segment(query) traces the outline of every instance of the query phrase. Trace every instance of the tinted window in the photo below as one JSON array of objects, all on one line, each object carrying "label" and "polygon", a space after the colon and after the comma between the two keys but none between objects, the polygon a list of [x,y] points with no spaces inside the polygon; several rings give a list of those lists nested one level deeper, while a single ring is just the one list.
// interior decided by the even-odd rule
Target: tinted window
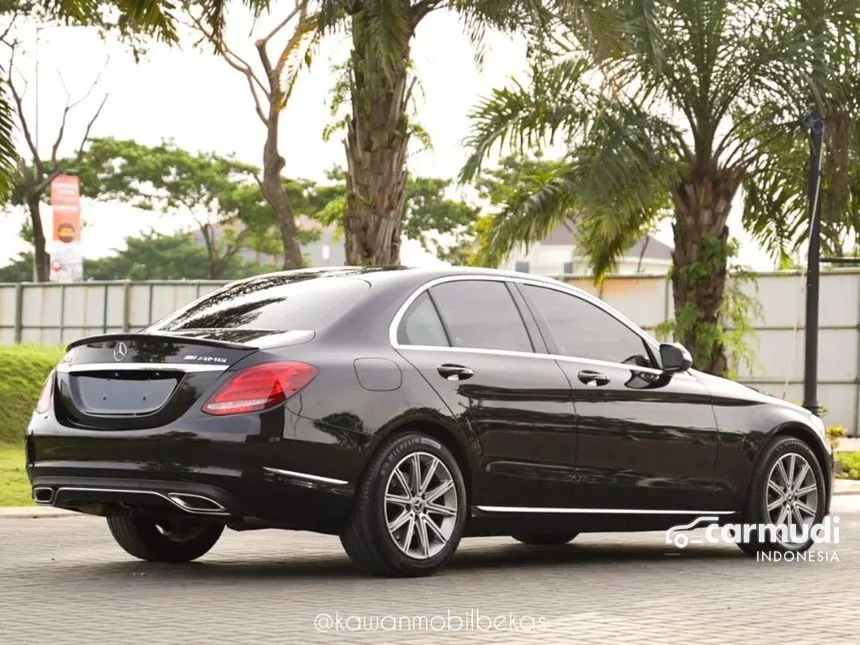
[{"label": "tinted window", "polygon": [[580,298],[551,289],[526,285],[523,289],[536,310],[535,314],[550,332],[557,346],[556,350],[560,355],[621,363],[632,363],[642,365],[653,365],[643,340],[627,326],[600,308]]},{"label": "tinted window", "polygon": [[505,285],[501,282],[472,280],[444,283],[431,288],[430,292],[449,333],[453,347],[460,347],[532,352],[533,348],[519,312]]},{"label": "tinted window", "polygon": [[154,326],[153,330],[174,331],[194,329],[264,329],[281,331],[298,330],[315,330],[337,319],[362,298],[371,286],[367,282],[356,278],[303,276],[267,276],[243,282],[214,293],[168,317]]},{"label": "tinted window", "polygon": [[398,341],[402,344],[432,346],[450,346],[446,334],[435,307],[428,294],[424,292],[416,299],[405,314],[398,331]]}]

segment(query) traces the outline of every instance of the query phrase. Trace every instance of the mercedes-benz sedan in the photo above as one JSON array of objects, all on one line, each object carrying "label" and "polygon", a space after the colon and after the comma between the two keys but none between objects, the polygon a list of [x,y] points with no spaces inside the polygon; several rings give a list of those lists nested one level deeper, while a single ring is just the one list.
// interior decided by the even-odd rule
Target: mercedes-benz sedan
[{"label": "mercedes-benz sedan", "polygon": [[[490,270],[338,268],[275,273],[227,285],[137,333],[94,336],[73,342],[45,385],[26,435],[27,468],[37,503],[104,516],[117,543],[135,558],[183,563],[204,555],[226,529],[284,528],[338,534],[349,557],[369,573],[417,577],[442,569],[465,536],[508,535],[527,544],[565,544],[581,532],[663,530],[713,516],[720,521],[808,526],[823,521],[831,499],[831,456],[821,421],[801,408],[692,368],[689,352],[677,344],[660,344],[602,301],[556,280]],[[746,552],[806,550],[812,543],[754,533],[739,544]]]}]

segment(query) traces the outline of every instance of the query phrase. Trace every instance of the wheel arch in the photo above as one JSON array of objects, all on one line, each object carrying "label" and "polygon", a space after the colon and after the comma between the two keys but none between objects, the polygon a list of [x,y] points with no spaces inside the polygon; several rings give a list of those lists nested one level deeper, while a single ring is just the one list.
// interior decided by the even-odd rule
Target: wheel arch
[{"label": "wheel arch", "polygon": [[831,459],[823,445],[813,429],[798,421],[787,421],[775,427],[761,444],[757,452],[756,458],[747,483],[744,498],[744,513],[749,502],[750,490],[768,447],[783,437],[792,437],[798,439],[808,446],[815,456],[822,470],[825,489],[825,498],[827,502],[827,512],[829,512],[830,501],[832,496]]},{"label": "wheel arch", "polygon": [[368,453],[365,465],[361,472],[359,480],[363,480],[367,469],[375,456],[385,443],[395,437],[411,432],[421,432],[430,436],[442,443],[452,454],[461,470],[470,504],[473,504],[475,476],[478,460],[476,454],[477,440],[472,440],[464,434],[456,422],[433,415],[418,414],[395,420],[380,430],[374,443]]}]

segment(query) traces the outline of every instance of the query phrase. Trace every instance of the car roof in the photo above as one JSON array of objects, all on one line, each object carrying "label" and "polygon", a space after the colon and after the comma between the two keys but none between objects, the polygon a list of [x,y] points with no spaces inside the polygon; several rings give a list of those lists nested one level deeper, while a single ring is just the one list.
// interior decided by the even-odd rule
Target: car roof
[{"label": "car roof", "polygon": [[552,278],[519,272],[477,267],[446,267],[442,266],[432,267],[415,267],[401,266],[379,267],[339,266],[335,267],[320,267],[274,272],[255,278],[266,277],[308,275],[316,274],[320,277],[358,277],[372,284],[390,285],[399,283],[403,286],[416,288],[422,284],[439,278],[462,276],[486,276],[542,282],[548,285],[563,285],[567,288],[587,296],[591,294],[568,283]]}]

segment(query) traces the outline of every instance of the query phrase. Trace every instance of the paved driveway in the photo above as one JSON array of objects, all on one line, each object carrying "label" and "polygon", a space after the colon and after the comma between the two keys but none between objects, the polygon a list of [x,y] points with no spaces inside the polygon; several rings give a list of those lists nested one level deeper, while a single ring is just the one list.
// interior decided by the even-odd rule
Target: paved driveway
[{"label": "paved driveway", "polygon": [[44,644],[315,643],[545,643],[614,642],[666,644],[751,642],[860,643],[860,622],[856,618],[860,596],[860,496],[837,497],[841,543],[821,554],[839,561],[764,563],[743,556],[734,546],[691,546],[680,553],[664,546],[662,534],[584,536],[564,548],[527,548],[505,538],[466,540],[448,571],[423,581],[363,578],[348,562],[336,538],[272,531],[227,534],[209,555],[197,563],[178,566],[153,565],[132,560],[115,546],[102,519],[85,517],[0,520],[0,642],[11,645]]}]

